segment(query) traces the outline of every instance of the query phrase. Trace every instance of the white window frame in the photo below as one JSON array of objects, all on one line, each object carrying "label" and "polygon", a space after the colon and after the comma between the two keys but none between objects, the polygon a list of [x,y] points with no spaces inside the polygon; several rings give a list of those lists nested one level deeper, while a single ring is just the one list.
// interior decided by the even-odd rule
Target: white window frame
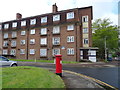
[{"label": "white window frame", "polygon": [[12,25],[13,28],[17,27],[17,22],[13,22]]},{"label": "white window frame", "polygon": [[67,36],[67,42],[74,42],[74,36]]},{"label": "white window frame", "polygon": [[25,35],[26,33],[26,31],[21,31],[21,35]]},{"label": "white window frame", "polygon": [[[53,51],[53,56],[56,55],[60,55],[60,49],[58,48],[54,48]],[[57,52],[57,53],[56,54],[56,52]]]},{"label": "white window frame", "polygon": [[9,24],[4,24],[4,29],[8,29],[9,28]]},{"label": "white window frame", "polygon": [[74,25],[73,24],[71,25],[67,25],[67,30],[69,31],[74,30]]},{"label": "white window frame", "polygon": [[30,32],[30,34],[35,34],[35,29],[31,29]]},{"label": "white window frame", "polygon": [[36,23],[36,19],[30,19],[30,25],[35,25]]},{"label": "white window frame", "polygon": [[8,38],[8,33],[4,33],[4,38]]},{"label": "white window frame", "polygon": [[21,26],[26,26],[26,20],[22,21],[21,22]]},{"label": "white window frame", "polygon": [[8,54],[8,50],[4,49],[3,49],[2,53],[3,55],[7,55]]},{"label": "white window frame", "polygon": [[88,38],[84,38],[83,40],[83,44],[88,44],[89,42]]},{"label": "white window frame", "polygon": [[3,47],[7,47],[8,45],[8,41],[4,41],[3,43]]},{"label": "white window frame", "polygon": [[35,39],[30,39],[30,44],[35,44]]},{"label": "white window frame", "polygon": [[60,45],[60,37],[53,37],[53,45]]},{"label": "white window frame", "polygon": [[11,43],[11,47],[16,47],[16,40],[12,40]]},{"label": "white window frame", "polygon": [[30,49],[29,54],[35,54],[35,49]]},{"label": "white window frame", "polygon": [[60,26],[54,26],[53,29],[53,34],[59,34],[60,32]]},{"label": "white window frame", "polygon": [[74,48],[67,48],[67,55],[74,55]]},{"label": "white window frame", "polygon": [[12,38],[13,38],[17,37],[17,32],[12,32]]},{"label": "white window frame", "polygon": [[41,23],[47,23],[47,16],[45,17],[41,17]]},{"label": "white window frame", "polygon": [[25,45],[25,40],[21,40],[20,43],[21,45]]},{"label": "white window frame", "polygon": [[14,55],[15,57],[16,53],[16,49],[11,49],[10,54],[10,55]]},{"label": "white window frame", "polygon": [[58,15],[53,15],[53,21],[59,21],[60,19],[60,14],[56,14]]},{"label": "white window frame", "polygon": [[82,16],[82,22],[88,22],[88,15],[84,16]]},{"label": "white window frame", "polygon": [[73,19],[74,17],[74,12],[71,12],[67,13],[67,19]]},{"label": "white window frame", "polygon": [[47,28],[41,28],[41,32],[40,30],[41,34],[42,35],[46,35],[47,33]]},{"label": "white window frame", "polygon": [[25,49],[20,49],[20,54],[25,54]]},{"label": "white window frame", "polygon": [[88,33],[88,28],[83,28],[83,33]]},{"label": "white window frame", "polygon": [[47,49],[40,49],[40,56],[47,56]]},{"label": "white window frame", "polygon": [[40,40],[40,44],[43,45],[47,45],[47,38],[41,38]]}]

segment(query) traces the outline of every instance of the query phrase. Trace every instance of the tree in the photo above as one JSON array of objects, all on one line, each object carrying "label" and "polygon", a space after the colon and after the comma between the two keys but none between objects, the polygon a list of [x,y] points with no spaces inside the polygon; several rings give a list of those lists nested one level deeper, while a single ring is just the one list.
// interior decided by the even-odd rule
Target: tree
[{"label": "tree", "polygon": [[106,47],[108,52],[112,52],[116,50],[118,47],[118,34],[117,27],[112,25],[111,26],[112,22],[108,19],[102,19],[104,20],[100,19],[98,19],[94,21],[92,25],[92,28],[94,32],[93,35],[92,39],[93,41],[93,45],[94,47],[98,47],[99,48],[98,53],[99,57],[103,59],[105,56],[105,39],[106,41]]}]

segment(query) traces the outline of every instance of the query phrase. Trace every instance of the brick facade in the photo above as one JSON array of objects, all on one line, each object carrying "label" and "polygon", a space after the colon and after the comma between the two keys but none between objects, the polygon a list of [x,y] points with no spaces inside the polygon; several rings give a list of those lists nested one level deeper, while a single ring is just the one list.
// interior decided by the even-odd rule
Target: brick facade
[{"label": "brick facade", "polygon": [[[3,49],[3,54],[7,56],[7,55],[11,55],[11,49],[17,50],[16,51],[12,58],[21,59],[27,59],[52,60],[54,59],[53,50],[55,49],[59,49],[59,50],[54,51],[57,53],[62,55],[63,60],[70,61],[80,61],[80,48],[83,47],[92,47],[92,38],[91,21],[93,17],[92,14],[92,6],[88,7],[78,8],[60,11],[57,11],[57,9],[53,10],[53,13],[44,14],[36,16],[24,18],[23,19],[21,14],[18,14],[17,12],[16,20],[9,21],[5,22],[2,23],[2,28],[3,34],[2,32],[3,40],[2,44],[6,43],[3,41],[8,41],[8,45],[5,47],[3,44]],[[53,38],[56,38],[54,37],[59,37],[60,41],[59,43],[59,40],[54,43],[58,43],[60,44],[53,45]],[[47,29],[47,33],[43,35],[41,35],[41,29],[42,29],[45,28]],[[67,13],[69,13],[72,12],[73,16],[73,18],[67,19]],[[59,28],[59,33],[54,33],[53,28],[58,26]],[[41,18],[44,18],[42,17],[47,17],[47,22],[45,23],[41,23]],[[59,17],[60,18],[56,17],[61,20],[59,20],[53,21],[53,16],[55,15],[59,15]],[[12,47],[11,44],[12,40],[15,40],[16,42],[16,46]],[[46,42],[44,41],[46,44],[40,44],[41,40],[41,39],[45,39],[46,37]],[[88,19],[85,23],[83,20],[83,16],[87,16],[88,18]],[[83,33],[83,27],[87,28],[88,30],[84,35]],[[34,44],[30,44],[30,39],[35,39],[35,43]],[[35,53],[34,54],[30,54],[30,49],[34,49],[35,51]],[[31,29],[35,29],[35,34],[30,34],[31,30]],[[21,26],[21,21],[25,21],[26,23],[26,25]],[[73,30],[67,30],[70,25],[72,26],[73,24]],[[12,33],[15,32],[17,33],[16,37],[12,37]],[[21,54],[20,55],[21,49],[25,49],[25,53]],[[32,19],[34,21],[35,18],[35,24],[31,25],[30,24]],[[12,25],[14,21],[15,22],[17,23],[17,26],[13,27]],[[7,33],[8,33],[8,38],[4,38],[4,34]],[[25,44],[21,45],[21,40],[25,40]],[[21,31],[25,31],[25,35],[21,35]],[[8,27],[9,28],[5,28],[5,24],[10,24],[9,25]],[[84,44],[84,38],[86,38],[86,44]],[[56,4],[55,3],[54,8],[57,8]],[[40,55],[40,49],[41,49],[41,55]],[[42,52],[42,51],[44,48],[44,52]],[[58,53],[59,51],[60,49],[60,52],[61,53]],[[7,50],[7,54],[6,51],[4,51],[5,50]],[[73,41],[68,41],[71,40]],[[20,17],[18,16],[20,15]],[[6,26],[7,27],[7,25]]]}]

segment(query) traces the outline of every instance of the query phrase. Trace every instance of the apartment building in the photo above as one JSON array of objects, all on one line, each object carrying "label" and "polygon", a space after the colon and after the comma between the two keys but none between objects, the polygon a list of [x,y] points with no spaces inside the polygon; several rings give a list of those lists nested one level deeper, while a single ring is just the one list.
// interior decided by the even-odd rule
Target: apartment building
[{"label": "apartment building", "polygon": [[90,60],[94,62],[96,61],[96,49],[98,48],[93,48],[92,45],[92,39],[91,20],[93,19],[92,6],[80,8],[76,8],[67,10],[58,11],[58,7],[55,3],[52,7],[52,13],[48,13],[40,15],[24,18],[21,17],[23,16],[19,13],[16,14],[16,20],[9,21],[3,22],[1,28],[3,33],[2,34],[3,38],[2,47],[3,45],[2,54],[5,56],[9,56],[13,58],[20,59],[28,59],[47,60],[53,60],[57,54],[61,54],[62,55],[62,59],[68,61],[75,61],[86,60],[86,59]]}]

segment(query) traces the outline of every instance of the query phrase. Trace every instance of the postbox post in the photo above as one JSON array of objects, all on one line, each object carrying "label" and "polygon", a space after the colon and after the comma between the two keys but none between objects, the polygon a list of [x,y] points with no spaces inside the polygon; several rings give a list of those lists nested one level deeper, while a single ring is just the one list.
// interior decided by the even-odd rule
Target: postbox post
[{"label": "postbox post", "polygon": [[61,78],[62,76],[62,65],[61,61],[62,59],[62,55],[55,55],[56,61],[56,74],[60,76]]}]

